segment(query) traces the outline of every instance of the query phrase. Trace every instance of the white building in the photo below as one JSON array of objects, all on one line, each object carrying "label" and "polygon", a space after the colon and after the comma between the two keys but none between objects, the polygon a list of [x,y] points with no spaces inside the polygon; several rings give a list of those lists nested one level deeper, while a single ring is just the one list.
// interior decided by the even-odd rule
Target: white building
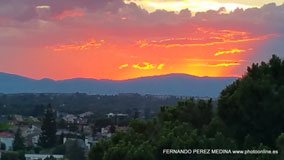
[{"label": "white building", "polygon": [[44,159],[52,156],[53,157],[56,159],[62,159],[65,157],[62,155],[57,155],[43,154],[25,154],[25,156],[26,160],[44,160]]},{"label": "white building", "polygon": [[105,115],[108,117],[106,118],[110,118],[115,116],[115,114],[113,113],[109,113]]},{"label": "white building", "polygon": [[26,145],[29,146],[36,146],[38,144],[39,138],[41,131],[40,127],[33,125],[29,125],[31,126],[25,126],[21,128],[22,132],[22,136],[24,137],[26,141]]},{"label": "white building", "polygon": [[75,123],[76,119],[77,121],[77,116],[76,116],[72,114],[70,114],[66,115],[64,118],[63,116],[63,120],[69,123]]},{"label": "white building", "polygon": [[14,149],[13,148],[14,137],[11,133],[7,132],[0,132],[0,144],[4,144],[5,148],[4,150],[7,151]]},{"label": "white building", "polygon": [[112,134],[110,132],[110,126],[108,126],[104,128],[101,128],[101,134],[102,136],[110,138]]},{"label": "white building", "polygon": [[92,116],[93,114],[93,112],[84,112],[86,113],[79,114],[79,117],[83,118]]}]

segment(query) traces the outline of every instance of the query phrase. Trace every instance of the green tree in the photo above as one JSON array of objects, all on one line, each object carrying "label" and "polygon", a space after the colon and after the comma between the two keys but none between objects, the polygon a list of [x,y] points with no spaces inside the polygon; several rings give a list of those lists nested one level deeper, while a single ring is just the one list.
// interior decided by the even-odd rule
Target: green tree
[{"label": "green tree", "polygon": [[54,154],[58,154],[65,155],[66,151],[66,145],[64,144],[60,144],[62,145],[58,145],[53,149],[52,153]]},{"label": "green tree", "polygon": [[1,160],[25,160],[24,153],[25,152],[3,152],[2,155]]},{"label": "green tree", "polygon": [[283,133],[277,138],[276,142],[277,144],[277,148],[279,149],[280,153],[280,160],[284,160],[284,133]]},{"label": "green tree", "polygon": [[88,159],[91,160],[103,160],[103,156],[104,157],[106,152],[110,146],[110,145],[109,141],[105,140],[102,140],[98,142],[91,148],[91,150],[88,155]]},{"label": "green tree", "polygon": [[84,160],[86,159],[85,154],[85,149],[81,147],[78,140],[71,140],[66,143],[66,152],[65,156],[69,159],[67,160]]},{"label": "green tree", "polygon": [[40,136],[39,141],[40,146],[44,147],[45,148],[49,148],[55,146],[56,142],[56,126],[55,111],[51,106],[49,103],[45,111],[44,117],[43,119],[41,128],[42,132]]},{"label": "green tree", "polygon": [[213,110],[212,101],[211,99],[207,101],[205,100],[196,100],[192,98],[191,99],[184,101],[180,101],[177,106],[173,106],[169,107],[167,106],[161,107],[161,111],[159,114],[159,119],[163,121],[174,121],[187,122],[191,124],[195,127],[200,129],[201,128],[205,125],[209,124],[213,116]]},{"label": "green tree", "polygon": [[254,64],[250,67],[248,67],[247,72],[242,78],[234,82],[234,83],[223,90],[218,102],[218,114],[228,127],[232,134],[238,141],[241,144],[249,133],[257,143],[263,142],[266,145],[270,146],[275,146],[275,140],[280,133],[284,130],[284,118],[283,114],[284,110],[283,103],[284,105],[284,61],[274,55],[268,63],[263,62],[260,64]]},{"label": "green tree", "polygon": [[13,144],[13,150],[17,151],[18,150],[23,150],[25,147],[24,142],[24,138],[22,136],[21,130],[19,127],[16,132]]},{"label": "green tree", "polygon": [[56,158],[52,156],[50,156],[44,159],[45,160],[56,160]]}]

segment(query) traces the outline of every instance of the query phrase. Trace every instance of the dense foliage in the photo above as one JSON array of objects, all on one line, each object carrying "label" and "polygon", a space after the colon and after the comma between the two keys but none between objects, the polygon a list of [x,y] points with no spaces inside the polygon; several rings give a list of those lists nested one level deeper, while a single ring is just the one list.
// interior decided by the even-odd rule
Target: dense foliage
[{"label": "dense foliage", "polygon": [[25,160],[24,152],[12,152],[8,151],[10,152],[3,152],[1,156],[1,160]]},{"label": "dense foliage", "polygon": [[18,128],[15,135],[13,143],[13,150],[15,151],[19,150],[23,150],[25,147],[24,143],[24,139],[22,135],[21,130],[22,129]]},{"label": "dense foliage", "polygon": [[50,105],[46,108],[45,113],[44,118],[43,118],[41,130],[42,130],[41,134],[39,138],[39,145],[45,148],[55,147],[57,139],[56,138],[56,126],[55,113],[53,108]]},{"label": "dense foliage", "polygon": [[283,132],[284,128],[284,60],[282,60],[278,57],[274,55],[268,63],[263,62],[260,64],[254,64],[250,67],[248,67],[247,74],[241,79],[235,82],[222,91],[219,101],[219,115],[229,127],[236,139],[240,142],[244,142],[244,137],[249,136],[257,143],[261,142],[270,146],[275,146],[275,139]]},{"label": "dense foliage", "polygon": [[[217,110],[213,108],[211,100],[199,100],[191,99],[179,102],[176,106],[166,106],[162,107],[157,117],[147,121],[143,120],[135,120],[130,123],[128,131],[123,133],[119,132],[115,133],[112,138],[99,141],[92,149],[89,154],[89,160],[110,160],[123,159],[127,160],[160,159],[189,159],[202,160],[206,159],[215,160],[225,160],[229,159],[236,160],[254,160],[283,159],[284,143],[283,128],[284,112],[284,61],[275,56],[273,56],[269,63],[254,64],[248,68],[247,74],[222,91],[219,101],[219,106]],[[241,154],[213,154],[209,155],[203,154],[190,154],[186,155],[180,154],[163,154],[164,149],[215,149],[246,150],[272,150],[279,149],[280,154],[251,154],[247,155]]]},{"label": "dense foliage", "polygon": [[66,152],[65,157],[69,159],[67,160],[83,160],[87,159],[85,157],[85,150],[83,149],[86,149],[81,146],[83,145],[80,145],[79,141],[74,140],[74,141],[71,140],[66,143]]}]

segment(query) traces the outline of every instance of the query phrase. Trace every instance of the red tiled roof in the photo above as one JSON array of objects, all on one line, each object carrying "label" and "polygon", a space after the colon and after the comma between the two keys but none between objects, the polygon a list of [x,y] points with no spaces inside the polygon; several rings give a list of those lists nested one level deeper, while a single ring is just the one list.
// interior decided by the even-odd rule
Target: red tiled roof
[{"label": "red tiled roof", "polygon": [[13,137],[13,134],[9,132],[0,132],[0,137],[3,137],[8,138]]}]

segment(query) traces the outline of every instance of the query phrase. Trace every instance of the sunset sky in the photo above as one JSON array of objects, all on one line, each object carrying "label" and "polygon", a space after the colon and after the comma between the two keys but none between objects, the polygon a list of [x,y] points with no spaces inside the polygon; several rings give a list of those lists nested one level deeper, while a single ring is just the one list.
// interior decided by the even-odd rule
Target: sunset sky
[{"label": "sunset sky", "polygon": [[200,76],[240,76],[244,74],[247,67],[251,63],[269,59],[273,53],[284,58],[284,1],[277,1],[259,0],[255,1],[237,0],[116,0],[0,0],[0,72],[13,73],[37,79],[45,78],[60,79],[79,77],[120,80],[147,76],[174,73],[183,73]]}]

